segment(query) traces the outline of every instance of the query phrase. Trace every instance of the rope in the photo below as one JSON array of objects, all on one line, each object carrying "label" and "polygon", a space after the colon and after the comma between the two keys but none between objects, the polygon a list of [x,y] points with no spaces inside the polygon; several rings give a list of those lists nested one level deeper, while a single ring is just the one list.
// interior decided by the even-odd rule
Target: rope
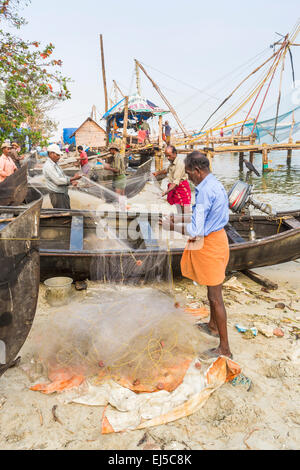
[{"label": "rope", "polygon": [[40,238],[13,238],[1,237],[0,240],[1,242],[1,240],[10,241],[40,241]]}]

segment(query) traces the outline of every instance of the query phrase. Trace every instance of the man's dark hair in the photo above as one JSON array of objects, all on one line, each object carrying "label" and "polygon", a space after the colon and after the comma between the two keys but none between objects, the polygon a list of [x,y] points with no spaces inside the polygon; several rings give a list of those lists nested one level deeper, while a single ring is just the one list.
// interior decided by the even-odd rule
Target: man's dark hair
[{"label": "man's dark hair", "polygon": [[209,160],[204,153],[202,153],[198,151],[194,151],[188,155],[185,160],[185,164],[188,169],[193,170],[197,168],[200,170],[209,170],[210,166],[210,164]]},{"label": "man's dark hair", "polygon": [[171,145],[167,145],[166,149],[167,148],[169,148],[173,151],[171,152],[177,155],[177,150],[175,146]]},{"label": "man's dark hair", "polygon": [[83,150],[83,147],[82,146],[78,146],[77,150],[78,149],[79,150]]}]

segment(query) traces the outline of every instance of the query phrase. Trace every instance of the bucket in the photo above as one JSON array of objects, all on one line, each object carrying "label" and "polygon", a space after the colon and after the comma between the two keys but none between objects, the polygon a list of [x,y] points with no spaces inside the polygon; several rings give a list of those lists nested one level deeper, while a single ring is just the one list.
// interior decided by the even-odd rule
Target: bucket
[{"label": "bucket", "polygon": [[71,298],[72,294],[72,287],[73,279],[66,277],[57,277],[46,280],[44,283],[47,288],[46,290],[45,297],[47,301],[50,306],[57,306],[55,307],[62,306],[68,304]]}]

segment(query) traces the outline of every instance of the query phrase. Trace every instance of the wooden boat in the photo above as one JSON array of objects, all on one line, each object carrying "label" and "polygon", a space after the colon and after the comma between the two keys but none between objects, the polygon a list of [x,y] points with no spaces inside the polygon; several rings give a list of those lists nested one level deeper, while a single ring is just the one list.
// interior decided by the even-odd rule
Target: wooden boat
[{"label": "wooden boat", "polygon": [[[94,175],[95,173],[100,177],[92,179],[98,180],[89,182],[85,181],[80,183],[80,185],[75,189],[106,200],[106,202],[110,202],[114,200],[113,194],[112,176],[111,172],[104,170],[94,170]],[[145,186],[149,178],[152,160],[150,158],[134,169],[129,167],[126,169],[127,182],[125,190],[125,195],[129,198],[136,196]],[[39,183],[34,183],[35,186],[43,195],[48,193],[47,187]],[[74,176],[74,174],[79,172],[78,168],[76,169],[64,169],[64,173],[68,176]],[[42,169],[34,169],[29,172],[29,176],[38,176],[42,174]],[[100,184],[103,187],[99,187]]]},{"label": "wooden boat", "polygon": [[[114,281],[124,280],[128,281],[149,280],[157,278],[166,278],[170,273],[171,265],[174,276],[180,275],[180,261],[186,243],[183,239],[167,242],[161,239],[158,224],[159,214],[108,212],[101,214],[93,212],[76,210],[68,211],[41,210],[41,278],[45,279],[56,275],[69,276],[77,280],[82,280],[87,278]],[[274,218],[266,216],[245,216],[231,215],[227,231],[230,242],[230,258],[228,266],[228,272],[247,270],[291,261],[300,257],[300,211],[280,213]],[[103,221],[119,235],[120,241],[112,239],[102,240],[96,233]],[[249,230],[252,223],[258,239],[249,241]]]},{"label": "wooden boat", "polygon": [[23,165],[22,167],[10,176],[5,179],[0,185],[0,206],[9,206],[14,205],[16,206],[22,203],[25,199],[27,192],[28,187],[27,176],[27,165]]},{"label": "wooden boat", "polygon": [[35,190],[29,190],[27,201],[32,201],[22,207],[21,212],[13,213],[14,207],[8,207],[3,212],[0,206],[0,261],[1,265],[0,276],[0,376],[10,367],[14,364],[15,359],[26,339],[31,328],[35,314],[39,290],[40,272],[39,237],[39,231],[40,213],[42,202],[41,194]]}]

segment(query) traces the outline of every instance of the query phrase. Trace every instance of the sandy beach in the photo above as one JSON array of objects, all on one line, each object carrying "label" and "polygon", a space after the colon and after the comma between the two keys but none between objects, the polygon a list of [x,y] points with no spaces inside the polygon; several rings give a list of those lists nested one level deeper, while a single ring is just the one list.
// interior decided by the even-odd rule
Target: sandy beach
[{"label": "sandy beach", "polygon": [[[171,423],[146,430],[132,431],[105,435],[101,435],[101,422],[103,407],[93,407],[75,404],[65,404],[59,394],[45,395],[29,389],[39,376],[32,373],[32,362],[35,345],[33,340],[36,330],[42,327],[46,328],[53,312],[45,300],[45,286],[41,283],[37,312],[32,330],[20,353],[22,359],[19,366],[7,371],[0,380],[0,439],[2,449],[108,449],[112,450],[131,449],[191,449],[195,450],[240,449],[298,449],[300,444],[300,419],[299,384],[300,348],[297,336],[300,326],[300,260],[284,264],[255,270],[279,285],[277,290],[267,291],[242,274],[236,273],[230,275],[229,284],[224,286],[224,297],[228,315],[228,327],[230,343],[234,359],[242,368],[242,372],[252,383],[234,385],[229,382],[213,393],[202,409],[190,416]],[[193,303],[206,306],[206,289],[186,279],[175,279],[173,293],[184,306]],[[170,206],[160,198],[160,190],[154,183],[148,183],[144,191],[135,198],[128,201],[131,210],[141,210],[150,203],[158,204],[163,212],[170,212]],[[99,199],[72,190],[71,199],[73,209],[87,208],[92,210],[99,209]],[[101,288],[100,284],[88,281],[88,287],[86,291],[76,293],[78,302],[86,302],[87,296]],[[258,335],[254,338],[237,331],[236,324],[249,328],[258,327]],[[203,344],[213,347],[217,346],[217,339],[203,334]],[[265,336],[264,331],[273,331],[276,327],[283,331],[284,337]],[[114,209],[111,204],[105,204],[105,209]],[[44,207],[48,206],[47,196],[44,201]]]},{"label": "sandy beach", "polygon": [[[31,339],[36,329],[42,324],[46,326],[52,311],[44,298],[45,288],[41,283],[36,318],[31,332],[20,354],[22,358],[19,367],[8,370],[0,380],[0,439],[2,449],[131,449],[191,449],[195,450],[228,449],[298,449],[300,442],[299,370],[300,360],[300,348],[295,333],[300,326],[300,300],[299,261],[257,270],[279,284],[278,290],[267,292],[240,273],[231,282],[232,288],[224,288],[224,296],[228,313],[229,338],[235,361],[241,365],[243,374],[251,380],[251,387],[241,384],[234,386],[230,383],[225,384],[212,395],[202,409],[189,417],[161,426],[143,430],[101,435],[101,420],[103,408],[72,404],[64,404],[58,394],[46,395],[28,390],[36,378],[29,373],[34,345]],[[187,302],[206,303],[205,288],[198,286],[187,280],[176,280],[174,292]],[[282,329],[284,337],[267,337],[261,333],[249,339],[235,328],[236,323],[249,327],[261,325]],[[97,283],[89,282],[87,291],[78,293],[80,302],[92,289],[98,288]],[[215,347],[217,340],[204,334],[203,340]],[[55,414],[51,411],[57,406]]]},{"label": "sandy beach", "polygon": [[[103,2],[73,2],[53,0],[49,5],[36,0],[0,0],[0,208],[0,450],[108,450],[114,456],[108,464],[143,464],[151,459],[131,460],[137,451],[153,451],[161,457],[164,451],[247,450],[300,450],[300,120],[299,39],[300,35],[299,2],[291,0],[285,9],[282,2],[241,4],[218,2],[184,4],[175,0],[151,4],[142,20],[140,2],[111,4]],[[184,463],[161,459],[158,466]],[[129,460],[120,461],[123,451],[131,451]]]}]

